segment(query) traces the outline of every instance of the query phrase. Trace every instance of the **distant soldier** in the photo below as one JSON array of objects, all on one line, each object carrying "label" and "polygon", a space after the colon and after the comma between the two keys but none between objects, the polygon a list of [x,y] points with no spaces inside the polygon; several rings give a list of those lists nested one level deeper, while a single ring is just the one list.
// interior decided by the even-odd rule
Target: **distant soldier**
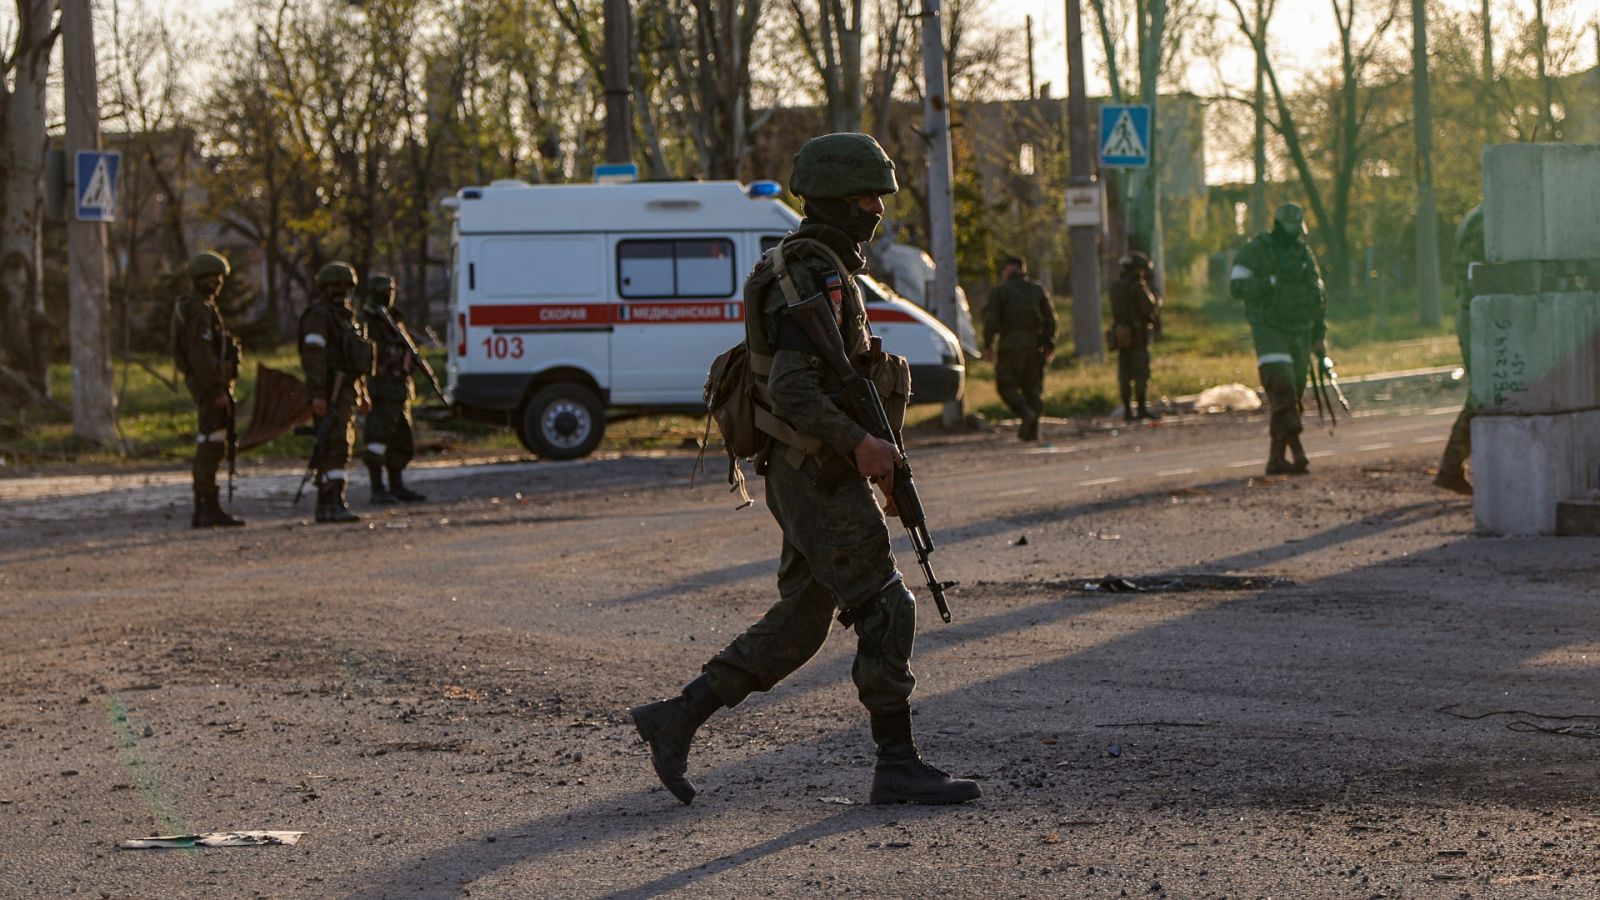
[{"label": "distant soldier", "polygon": [[317,522],[358,522],[360,517],[349,510],[346,498],[346,472],[354,430],[355,411],[367,412],[371,407],[365,380],[371,374],[374,360],[373,349],[349,304],[358,282],[354,269],[341,261],[325,265],[315,277],[320,297],[306,309],[299,320],[299,351],[313,414],[321,428],[323,416],[332,416],[329,437],[313,464],[317,473],[318,494],[315,518]]},{"label": "distant soldier", "polygon": [[215,302],[231,269],[226,259],[212,251],[193,256],[185,266],[189,288],[175,306],[173,325],[173,352],[175,363],[197,407],[198,425],[193,472],[194,511],[191,520],[192,528],[243,526],[245,522],[222,511],[216,474],[234,439],[235,422],[234,383],[238,376],[241,360],[240,344],[226,329]]},{"label": "distant soldier", "polygon": [[[1458,227],[1456,234],[1456,268],[1455,275],[1457,302],[1456,327],[1464,370],[1470,374],[1471,329],[1470,312],[1472,296],[1469,279],[1471,265],[1486,259],[1482,204],[1469,211]],[[1475,411],[1470,392],[1452,428],[1434,484],[1442,488],[1470,495],[1474,489],[1465,474],[1465,465],[1471,453],[1471,424]]]},{"label": "distant soldier", "polygon": [[[412,375],[416,363],[407,337],[403,315],[395,304],[396,292],[393,277],[378,273],[370,278],[368,296],[362,310],[362,319],[376,351],[376,374],[370,379],[371,411],[367,414],[364,427],[365,451],[363,457],[371,479],[371,502],[376,505],[422,501],[426,497],[405,487],[402,473],[415,454],[411,405],[416,395]],[[387,489],[384,480],[385,467],[389,477]]]},{"label": "distant soldier", "polygon": [[1110,293],[1113,318],[1113,342],[1118,355],[1118,381],[1126,422],[1136,419],[1159,419],[1147,411],[1147,391],[1151,365],[1150,346],[1156,330],[1162,301],[1149,282],[1151,264],[1147,255],[1135,250],[1122,260],[1120,277],[1113,283]]},{"label": "distant soldier", "polygon": [[1018,436],[1022,440],[1037,440],[1040,416],[1043,410],[1042,397],[1045,366],[1053,355],[1056,326],[1054,310],[1042,287],[1026,276],[1026,265],[1020,257],[1011,256],[1002,260],[1001,283],[992,290],[983,312],[985,345],[991,352],[998,343],[995,368],[998,391],[1010,409],[1023,420]]},{"label": "distant soldier", "polygon": [[[1258,360],[1259,372],[1270,410],[1270,451],[1266,474],[1305,474],[1310,468],[1300,440],[1302,399],[1315,355],[1318,365],[1326,352],[1325,295],[1317,263],[1305,240],[1305,216],[1303,208],[1290,202],[1277,208],[1272,229],[1253,238],[1237,255],[1231,274],[1231,295],[1244,301]],[[1284,456],[1292,453],[1292,462]]]}]

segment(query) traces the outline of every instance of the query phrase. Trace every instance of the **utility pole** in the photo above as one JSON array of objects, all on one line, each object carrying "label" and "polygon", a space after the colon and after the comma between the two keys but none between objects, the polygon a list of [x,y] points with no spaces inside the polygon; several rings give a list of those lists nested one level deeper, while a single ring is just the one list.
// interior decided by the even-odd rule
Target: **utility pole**
[{"label": "utility pole", "polygon": [[[957,329],[958,316],[956,302],[957,271],[956,242],[953,219],[952,157],[946,64],[938,0],[923,0],[921,20],[925,86],[924,133],[928,170],[927,189],[931,254],[936,262],[931,307],[936,316],[953,331]],[[964,402],[959,398],[945,404],[941,421],[946,429],[956,429],[965,426]]]},{"label": "utility pole", "polygon": [[607,163],[629,163],[634,161],[633,144],[631,70],[632,56],[632,22],[630,0],[604,0],[604,55],[605,59],[604,88],[606,108],[605,145],[605,158]]},{"label": "utility pole", "polygon": [[[1072,310],[1074,345],[1074,355],[1079,358],[1101,358],[1104,351],[1101,331],[1099,225],[1075,225],[1070,227]],[[1089,110],[1084,67],[1080,1],[1066,0],[1068,79],[1069,183],[1075,187],[1097,187],[1091,165],[1095,153],[1090,136]]]},{"label": "utility pole", "polygon": [[1267,230],[1269,220],[1266,197],[1267,161],[1266,157],[1265,70],[1265,46],[1267,21],[1270,15],[1267,4],[1276,0],[1255,0],[1255,32],[1256,38],[1253,107],[1254,123],[1253,146],[1253,166],[1254,170],[1249,209],[1249,234],[1253,235]]},{"label": "utility pole", "polygon": [[[68,287],[74,433],[81,440],[107,445],[116,439],[116,414],[109,325],[106,237],[106,225],[100,221],[79,221],[75,211],[68,219]],[[76,152],[100,150],[99,117],[93,24],[89,0],[61,0],[66,132],[65,157],[69,172],[76,172]],[[79,188],[73,175],[74,195]]]},{"label": "utility pole", "polygon": [[1034,52],[1034,41],[1033,20],[1030,14],[1026,19],[1026,41],[1028,68],[1029,100],[1034,100],[1038,99]]},{"label": "utility pole", "polygon": [[1417,214],[1416,229],[1417,287],[1420,322],[1427,327],[1437,327],[1441,322],[1441,309],[1437,236],[1437,218],[1431,159],[1431,112],[1429,86],[1426,25],[1426,0],[1413,0],[1414,45],[1413,50],[1414,107],[1417,159]]}]

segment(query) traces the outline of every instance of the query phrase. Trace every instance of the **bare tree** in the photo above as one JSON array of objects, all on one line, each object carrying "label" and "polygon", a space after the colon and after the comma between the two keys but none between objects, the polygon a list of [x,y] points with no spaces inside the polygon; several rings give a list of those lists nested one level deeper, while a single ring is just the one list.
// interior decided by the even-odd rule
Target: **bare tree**
[{"label": "bare tree", "polygon": [[44,214],[44,163],[46,147],[46,91],[51,51],[60,31],[53,19],[54,3],[49,0],[18,0],[15,30],[11,35],[0,35],[9,46],[0,57],[0,367],[7,382],[15,385],[37,403],[49,397],[48,373],[49,349],[53,332],[44,307],[41,234]]},{"label": "bare tree", "polygon": [[828,130],[836,132],[856,132],[861,130],[863,98],[862,85],[862,61],[864,0],[786,0],[786,7],[792,18],[798,42],[813,73],[822,85]]}]

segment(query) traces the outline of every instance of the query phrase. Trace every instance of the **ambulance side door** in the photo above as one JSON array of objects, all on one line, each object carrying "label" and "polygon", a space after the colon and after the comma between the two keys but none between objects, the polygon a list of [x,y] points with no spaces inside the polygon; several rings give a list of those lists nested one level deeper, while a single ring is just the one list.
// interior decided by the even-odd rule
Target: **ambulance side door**
[{"label": "ambulance side door", "polygon": [[743,338],[739,296],[745,267],[741,269],[738,248],[743,236],[736,233],[677,233],[610,234],[612,271],[616,302],[612,340],[612,404],[624,405],[696,407],[703,403],[703,388],[709,366],[714,357]]}]

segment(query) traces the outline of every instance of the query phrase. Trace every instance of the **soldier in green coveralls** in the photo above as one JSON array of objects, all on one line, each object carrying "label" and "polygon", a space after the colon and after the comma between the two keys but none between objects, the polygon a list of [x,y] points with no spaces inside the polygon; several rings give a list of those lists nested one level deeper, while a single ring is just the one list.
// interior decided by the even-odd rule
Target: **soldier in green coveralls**
[{"label": "soldier in green coveralls", "polygon": [[[695,732],[716,710],[737,705],[752,692],[769,690],[813,656],[826,640],[835,616],[858,636],[852,676],[868,714],[878,754],[871,792],[872,803],[958,803],[978,798],[980,790],[974,781],[953,778],[922,761],[912,738],[910,697],[916,681],[909,667],[915,633],[916,603],[895,564],[884,514],[873,497],[872,482],[879,483],[887,497],[899,452],[894,444],[871,436],[842,410],[837,399],[842,383],[803,330],[785,316],[788,304],[823,295],[831,303],[844,346],[854,360],[868,350],[869,327],[855,275],[864,268],[863,245],[871,239],[883,215],[882,196],[897,191],[894,166],[874,139],[864,134],[830,134],[807,141],[795,158],[790,190],[804,199],[804,222],[754,268],[745,285],[746,343],[758,384],[766,371],[764,389],[790,443],[772,437],[766,453],[766,503],[784,533],[777,583],[781,597],[763,617],[705,664],[678,697],[636,707],[630,712],[642,738],[649,743],[656,775],[681,802],[690,804],[697,791],[686,777],[688,752]],[[841,457],[852,465],[830,465]],[[828,484],[827,472],[841,473]]]},{"label": "soldier in green coveralls", "polygon": [[[1471,265],[1486,259],[1482,204],[1470,210],[1458,227],[1456,234],[1456,269],[1455,274],[1457,301],[1456,327],[1464,371],[1471,373],[1471,334],[1470,311],[1472,296],[1469,282]],[[1471,453],[1471,424],[1475,411],[1469,389],[1469,394],[1453,426],[1434,481],[1437,486],[1460,493],[1471,494],[1473,489],[1465,474],[1465,465]]]},{"label": "soldier in green coveralls", "polygon": [[221,510],[217,474],[232,436],[235,413],[233,385],[238,376],[241,358],[239,342],[226,330],[215,302],[231,269],[226,259],[212,251],[193,256],[185,266],[190,288],[175,306],[173,325],[173,351],[175,363],[197,407],[198,427],[193,473],[194,509],[191,522],[193,528],[241,526],[245,522]]},{"label": "soldier in green coveralls", "polygon": [[1270,452],[1266,474],[1305,474],[1310,468],[1300,440],[1302,401],[1314,355],[1317,365],[1325,354],[1325,293],[1316,260],[1306,241],[1304,208],[1292,203],[1278,207],[1271,231],[1256,236],[1238,253],[1231,274],[1231,295],[1244,301],[1258,360],[1259,373],[1270,411]]},{"label": "soldier in green coveralls", "polygon": [[[416,395],[412,374],[415,363],[411,349],[400,329],[405,329],[404,317],[396,305],[395,283],[391,275],[373,274],[368,281],[368,296],[362,310],[362,318],[376,351],[376,374],[369,379],[372,407],[365,420],[363,437],[365,442],[363,458],[371,479],[371,502],[376,505],[423,501],[426,497],[406,488],[402,472],[414,456],[414,441],[411,405]],[[384,480],[385,468],[389,476],[387,487]],[[387,320],[380,311],[388,312]]]},{"label": "soldier in green coveralls", "polygon": [[330,436],[314,464],[319,479],[315,521],[321,523],[358,522],[360,517],[349,510],[346,497],[346,472],[354,430],[355,413],[370,411],[371,406],[365,382],[373,367],[373,348],[349,304],[358,282],[354,269],[343,261],[326,264],[315,277],[320,297],[308,307],[299,320],[299,351],[312,411],[320,428],[324,416],[332,416]]},{"label": "soldier in green coveralls", "polygon": [[983,312],[986,348],[998,346],[995,367],[997,388],[1003,400],[1023,421],[1018,434],[1020,440],[1037,440],[1039,419],[1043,412],[1042,399],[1045,366],[1053,354],[1056,326],[1054,310],[1041,285],[1027,277],[1025,261],[1012,255],[1002,261],[1001,283],[992,290]]}]

